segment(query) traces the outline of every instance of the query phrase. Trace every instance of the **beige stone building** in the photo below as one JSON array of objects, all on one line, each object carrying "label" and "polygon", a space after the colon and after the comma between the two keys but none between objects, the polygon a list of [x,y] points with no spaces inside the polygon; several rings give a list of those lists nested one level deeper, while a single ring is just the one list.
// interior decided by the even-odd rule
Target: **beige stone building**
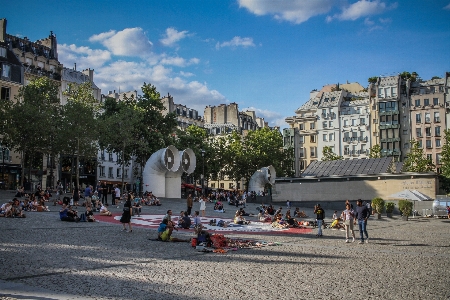
[{"label": "beige stone building", "polygon": [[198,111],[190,108],[186,107],[186,105],[179,104],[175,104],[172,96],[169,94],[161,99],[161,100],[165,108],[164,114],[167,114],[173,112],[177,115],[178,129],[184,130],[191,125],[195,125],[203,128],[204,121],[203,123],[203,117],[199,116]]},{"label": "beige stone building", "polygon": [[243,134],[248,130],[255,130],[258,128],[258,124],[253,116],[254,112],[240,112],[237,103],[233,103],[229,104],[222,104],[218,106],[207,106],[204,111],[204,127],[208,130],[211,135],[221,135],[231,133],[232,131],[236,131],[241,134]]},{"label": "beige stone building", "polygon": [[438,78],[425,81],[419,81],[412,84],[411,93],[411,104],[410,109],[411,117],[411,126],[412,138],[416,139],[424,150],[425,155],[435,163],[438,173],[440,166],[441,151],[444,143],[444,131],[447,127],[446,122],[446,113],[448,108],[446,106],[446,88],[448,83],[449,73],[443,78]]}]

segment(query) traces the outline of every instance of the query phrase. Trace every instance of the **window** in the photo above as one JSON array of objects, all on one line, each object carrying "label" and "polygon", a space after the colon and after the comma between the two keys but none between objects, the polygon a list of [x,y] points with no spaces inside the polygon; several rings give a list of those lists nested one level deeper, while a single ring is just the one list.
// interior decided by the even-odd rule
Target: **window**
[{"label": "window", "polygon": [[10,88],[6,87],[1,87],[1,95],[0,99],[3,100],[10,100]]},{"label": "window", "polygon": [[113,160],[113,153],[111,152],[109,152],[108,155],[109,156],[108,159],[111,163]]},{"label": "window", "polygon": [[327,121],[324,121],[322,125],[324,127],[322,128],[327,128]]},{"label": "window", "polygon": [[425,123],[431,123],[431,120],[430,113],[425,113]]},{"label": "window", "polygon": [[424,106],[429,106],[429,99],[424,99]]},{"label": "window", "polygon": [[299,143],[304,143],[304,136],[300,136],[299,139]]},{"label": "window", "polygon": [[365,118],[360,118],[360,125],[365,125]]},{"label": "window", "polygon": [[322,109],[322,117],[326,117],[326,109]]},{"label": "window", "polygon": [[310,147],[310,153],[311,157],[316,157],[316,147]]},{"label": "window", "polygon": [[348,120],[344,120],[344,127],[347,127],[348,125]]},{"label": "window", "polygon": [[416,128],[416,137],[422,137],[422,132],[421,128]]},{"label": "window", "polygon": [[431,140],[426,140],[426,148],[432,148],[432,145]]},{"label": "window", "polygon": [[416,123],[421,123],[421,115],[422,114],[418,113],[416,115]]},{"label": "window", "polygon": [[434,121],[435,123],[439,123],[440,121],[440,119],[439,112],[434,112]]},{"label": "window", "polygon": [[330,133],[329,136],[329,141],[334,141],[334,133]]},{"label": "window", "polygon": [[315,129],[315,123],[310,123],[310,128],[311,130]]},{"label": "window", "polygon": [[435,136],[441,136],[440,126],[435,126]]},{"label": "window", "polygon": [[38,62],[38,68],[44,69],[44,63],[42,62]]},{"label": "window", "polygon": [[436,155],[436,164],[440,164],[441,156],[441,154],[439,153],[437,154]]},{"label": "window", "polygon": [[327,141],[327,137],[328,135],[327,134],[323,134],[323,141]]},{"label": "window", "polygon": [[418,140],[418,146],[419,148],[423,148],[422,141],[423,140]]},{"label": "window", "polygon": [[433,105],[436,105],[434,106],[439,105],[439,99],[437,98],[433,98]]},{"label": "window", "polygon": [[431,137],[431,127],[427,127],[426,129],[425,127],[426,135],[427,137]]},{"label": "window", "polygon": [[7,50],[6,48],[0,47],[0,57],[7,57]]},{"label": "window", "polygon": [[435,143],[436,145],[436,147],[441,147],[441,140],[440,139],[436,139]]},{"label": "window", "polygon": [[212,183],[210,184],[211,188],[215,188],[215,183]]},{"label": "window", "polygon": [[316,136],[315,135],[311,135],[310,137],[310,141],[311,143],[315,143],[316,141]]},{"label": "window", "polygon": [[124,178],[126,178],[127,180],[128,176],[128,171],[130,170],[126,169],[124,171]]},{"label": "window", "polygon": [[108,178],[113,178],[113,167],[109,167],[108,170]]},{"label": "window", "polygon": [[333,121],[329,121],[329,126],[330,128],[333,127]]},{"label": "window", "polygon": [[1,76],[9,79],[11,75],[11,70],[9,65],[5,64],[3,64],[1,72]]},{"label": "window", "polygon": [[415,107],[419,107],[420,105],[420,99],[416,99],[415,102]]},{"label": "window", "polygon": [[299,157],[304,158],[306,158],[305,148],[301,147],[303,148],[299,148]]},{"label": "window", "polygon": [[427,160],[432,161],[432,154],[427,154]]},{"label": "window", "polygon": [[304,124],[299,124],[299,130],[304,130]]},{"label": "window", "polygon": [[344,155],[349,155],[350,152],[349,147],[350,146],[345,146],[344,149]]},{"label": "window", "polygon": [[357,124],[356,123],[356,119],[352,119],[351,122],[352,122],[352,126],[356,126]]},{"label": "window", "polygon": [[229,183],[229,189],[233,189],[234,184],[233,183]]},{"label": "window", "polygon": [[121,178],[121,168],[117,168],[116,173],[117,177],[116,175],[117,178]]},{"label": "window", "polygon": [[220,188],[223,189],[224,189],[224,183],[220,183]]},{"label": "window", "polygon": [[105,166],[99,166],[99,176],[101,177],[105,177]]},{"label": "window", "polygon": [[299,166],[300,170],[304,170],[305,168],[306,163],[305,162],[304,160],[300,160],[299,162]]}]

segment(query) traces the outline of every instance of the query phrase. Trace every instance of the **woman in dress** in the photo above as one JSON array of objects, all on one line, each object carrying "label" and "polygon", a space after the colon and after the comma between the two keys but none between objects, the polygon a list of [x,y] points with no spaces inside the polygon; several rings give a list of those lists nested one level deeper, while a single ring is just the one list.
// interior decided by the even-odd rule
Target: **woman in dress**
[{"label": "woman in dress", "polygon": [[349,243],[349,234],[351,231],[352,237],[352,242],[356,241],[355,240],[355,235],[353,227],[354,212],[352,208],[350,203],[346,203],[346,210],[343,211],[343,218],[345,227],[346,237],[346,243]]},{"label": "woman in dress", "polygon": [[123,231],[126,231],[126,224],[128,224],[129,230],[128,232],[132,232],[131,219],[131,211],[132,203],[131,205],[132,200],[132,196],[130,192],[126,201],[123,208],[123,213],[121,218],[120,221],[123,225]]}]

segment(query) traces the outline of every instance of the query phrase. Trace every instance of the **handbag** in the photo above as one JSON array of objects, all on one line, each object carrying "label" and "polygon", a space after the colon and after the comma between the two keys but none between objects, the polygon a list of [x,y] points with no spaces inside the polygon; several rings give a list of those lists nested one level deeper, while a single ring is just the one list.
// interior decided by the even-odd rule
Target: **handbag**
[{"label": "handbag", "polygon": [[350,226],[351,222],[351,220],[350,219],[346,219],[344,222],[344,225],[349,226]]}]

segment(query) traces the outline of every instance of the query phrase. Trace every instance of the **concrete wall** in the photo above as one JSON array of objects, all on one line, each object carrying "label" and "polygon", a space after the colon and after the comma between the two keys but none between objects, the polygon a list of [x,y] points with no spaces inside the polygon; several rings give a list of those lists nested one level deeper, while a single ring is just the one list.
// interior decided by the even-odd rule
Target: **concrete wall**
[{"label": "concrete wall", "polygon": [[331,178],[311,179],[277,179],[274,187],[273,198],[273,202],[284,202],[288,199],[295,202],[312,201],[340,201],[360,199],[365,200],[370,200],[376,197],[380,197],[386,200],[395,200],[388,197],[390,195],[401,191],[405,189],[417,190],[434,199],[435,197],[438,185],[438,181],[434,175],[430,174],[416,175],[402,174],[397,176],[392,175],[367,177],[355,177],[341,178]]}]

